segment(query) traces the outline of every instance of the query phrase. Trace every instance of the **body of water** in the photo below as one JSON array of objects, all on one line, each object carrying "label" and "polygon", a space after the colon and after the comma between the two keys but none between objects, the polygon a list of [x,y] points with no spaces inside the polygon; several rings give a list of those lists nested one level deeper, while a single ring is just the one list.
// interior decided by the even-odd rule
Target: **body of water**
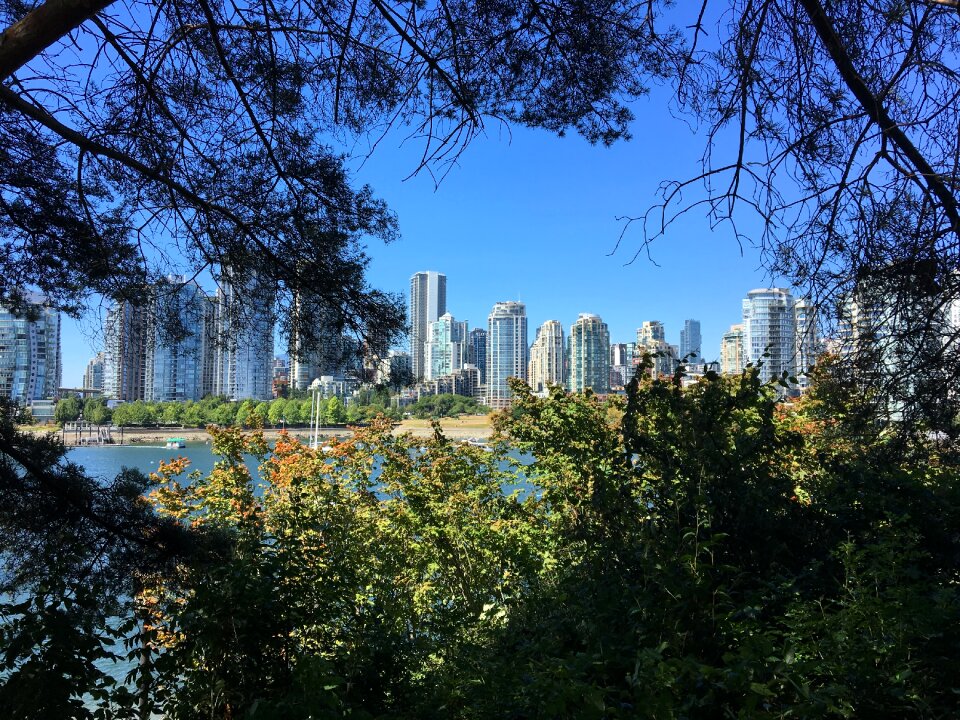
[{"label": "body of water", "polygon": [[[145,473],[155,472],[160,462],[167,461],[180,457],[186,457],[191,463],[187,471],[199,470],[205,474],[212,470],[218,458],[212,454],[210,445],[201,442],[183,448],[171,449],[160,446],[115,445],[74,447],[68,450],[66,458],[84,468],[91,477],[111,479],[123,468],[137,469]],[[252,473],[256,473],[258,461],[251,457],[247,463]]]}]

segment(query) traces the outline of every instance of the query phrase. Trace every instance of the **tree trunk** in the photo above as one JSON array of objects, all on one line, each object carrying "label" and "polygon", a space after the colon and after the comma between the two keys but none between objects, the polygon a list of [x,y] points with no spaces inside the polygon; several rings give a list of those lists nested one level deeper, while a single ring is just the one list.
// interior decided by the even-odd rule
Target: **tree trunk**
[{"label": "tree trunk", "polygon": [[49,47],[78,27],[85,21],[113,2],[113,0],[48,0],[17,22],[7,28],[0,36],[0,80],[5,80]]}]

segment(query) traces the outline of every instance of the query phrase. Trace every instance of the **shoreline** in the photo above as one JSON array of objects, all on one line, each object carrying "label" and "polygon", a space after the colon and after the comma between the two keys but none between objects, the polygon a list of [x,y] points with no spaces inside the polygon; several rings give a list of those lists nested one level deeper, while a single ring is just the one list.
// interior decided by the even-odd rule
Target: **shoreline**
[{"label": "shoreline", "polygon": [[[126,427],[120,432],[113,433],[115,442],[103,444],[96,443],[96,433],[79,434],[73,431],[64,432],[59,429],[30,427],[23,430],[36,435],[54,435],[63,440],[65,447],[111,447],[165,444],[170,437],[181,437],[189,444],[209,443],[209,436],[206,430],[201,428],[154,428]],[[440,421],[443,431],[450,439],[461,440],[472,438],[488,439],[492,434],[488,416],[471,416],[467,418],[445,418]],[[434,433],[429,420],[410,419],[400,422],[393,430],[396,435],[407,433],[415,437],[430,437]],[[321,428],[320,437],[347,437],[353,432],[347,427]],[[305,443],[309,440],[310,431],[307,427],[287,428],[287,433]],[[275,428],[263,429],[265,438],[273,443],[283,430]]]}]

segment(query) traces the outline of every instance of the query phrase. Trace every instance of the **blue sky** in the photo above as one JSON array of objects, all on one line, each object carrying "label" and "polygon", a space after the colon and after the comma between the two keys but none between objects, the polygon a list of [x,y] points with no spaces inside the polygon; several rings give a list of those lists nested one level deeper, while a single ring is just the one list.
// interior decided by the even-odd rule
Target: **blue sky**
[{"label": "blue sky", "polygon": [[[547,319],[560,320],[567,329],[582,311],[599,314],[609,326],[612,342],[629,342],[644,319],[664,321],[668,340],[676,344],[685,318],[701,320],[705,358],[718,358],[721,334],[740,318],[740,302],[748,290],[775,283],[760,267],[759,252],[748,246],[740,247],[728,225],[712,230],[702,212],[689,213],[651,246],[652,263],[644,253],[629,263],[641,244],[640,231],[631,229],[611,256],[624,223],[617,216],[639,215],[656,202],[659,183],[669,179],[684,179],[698,174],[704,139],[668,112],[666,94],[656,91],[634,104],[633,139],[610,147],[593,146],[574,135],[561,138],[547,132],[493,125],[465,151],[437,189],[427,172],[404,181],[416,166],[422,146],[395,133],[382,142],[368,161],[356,164],[355,181],[370,184],[398,215],[402,238],[391,245],[371,242],[369,281],[378,288],[407,294],[411,274],[432,269],[447,274],[448,311],[472,327],[483,327],[494,302],[519,299],[527,305],[531,343],[537,327]],[[63,337],[64,385],[79,386],[87,362],[99,348],[95,317],[79,323],[64,317]]]}]

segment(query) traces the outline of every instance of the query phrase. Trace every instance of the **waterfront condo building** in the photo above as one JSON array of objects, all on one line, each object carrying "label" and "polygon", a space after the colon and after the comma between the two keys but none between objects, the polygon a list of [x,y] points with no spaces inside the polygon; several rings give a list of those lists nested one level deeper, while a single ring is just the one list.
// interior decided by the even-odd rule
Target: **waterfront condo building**
[{"label": "waterfront condo building", "polygon": [[424,347],[424,380],[437,379],[462,369],[468,358],[467,348],[468,344],[468,325],[466,321],[457,322],[450,313],[445,313],[429,325],[429,332]]},{"label": "waterfront condo building", "polygon": [[104,325],[104,352],[103,393],[106,398],[124,402],[129,402],[144,399],[147,351],[147,337],[150,327],[148,320],[150,312],[147,304],[136,306],[128,301],[124,301],[110,308],[107,312]]},{"label": "waterfront condo building", "polygon": [[155,288],[146,343],[146,367],[144,385],[144,399],[148,401],[178,401],[197,400],[202,397],[204,353],[210,351],[206,343],[209,302],[206,295],[196,282],[180,276],[170,276]]},{"label": "waterfront condo building", "polygon": [[251,276],[243,285],[243,303],[238,298],[238,282],[225,282],[216,297],[216,333],[215,394],[223,395],[232,400],[269,400],[272,396],[274,336],[274,309],[275,295],[273,288]]},{"label": "waterfront condo building", "polygon": [[528,362],[527,321],[524,304],[516,301],[497,302],[488,317],[487,374],[487,400],[485,404],[494,410],[509,407],[511,400],[511,394],[507,382],[508,377],[516,377],[525,380]]},{"label": "waterfront condo building", "polygon": [[90,360],[85,371],[83,381],[83,388],[87,390],[95,390],[103,392],[104,378],[104,371],[105,353],[102,351],[97,353],[95,357]]},{"label": "waterfront condo building", "polygon": [[759,366],[759,378],[764,382],[780,377],[785,371],[789,377],[796,375],[798,358],[795,307],[795,301],[789,290],[781,288],[769,288],[751,290],[742,303],[744,338],[744,364]]},{"label": "waterfront condo building", "polygon": [[568,387],[571,392],[582,392],[589,388],[600,395],[609,392],[610,358],[610,344],[608,327],[597,314],[582,313],[570,328],[568,340]]},{"label": "waterfront condo building", "polygon": [[530,349],[530,357],[528,367],[528,383],[535,393],[544,394],[551,385],[563,386],[565,379],[565,370],[564,335],[561,323],[556,320],[548,320],[538,328],[536,338]]},{"label": "waterfront condo building", "polygon": [[57,395],[62,375],[60,339],[61,326],[59,313],[47,305],[45,296],[34,293],[26,293],[28,309],[36,319],[15,316],[9,307],[0,306],[0,397],[9,399],[20,405],[30,405],[34,400],[52,399]]},{"label": "waterfront condo building", "polygon": [[636,356],[642,359],[645,354],[650,356],[651,367],[650,372],[655,377],[661,375],[672,375],[675,371],[678,363],[676,347],[666,343],[664,325],[659,321],[644,321],[641,327],[637,329]]},{"label": "waterfront condo building", "polygon": [[730,327],[720,340],[720,372],[726,375],[738,375],[743,372],[743,325],[737,324]]},{"label": "waterfront condo building", "polygon": [[635,357],[636,347],[635,343],[612,343],[610,350],[610,382],[611,388],[623,388],[633,379],[635,372]]},{"label": "waterfront condo building", "polygon": [[721,349],[720,370],[722,374],[729,375],[741,374],[744,369],[744,328],[742,324],[734,324],[721,338]]},{"label": "waterfront condo building", "polygon": [[422,271],[414,274],[410,280],[409,313],[410,335],[410,350],[414,379],[419,380],[427,376],[428,371],[425,362],[425,346],[430,334],[430,325],[446,313],[446,276],[434,271]]},{"label": "waterfront condo building", "polygon": [[480,377],[480,385],[486,384],[487,350],[487,330],[480,328],[475,328],[469,332],[468,349],[468,357],[467,362],[477,367]]}]

